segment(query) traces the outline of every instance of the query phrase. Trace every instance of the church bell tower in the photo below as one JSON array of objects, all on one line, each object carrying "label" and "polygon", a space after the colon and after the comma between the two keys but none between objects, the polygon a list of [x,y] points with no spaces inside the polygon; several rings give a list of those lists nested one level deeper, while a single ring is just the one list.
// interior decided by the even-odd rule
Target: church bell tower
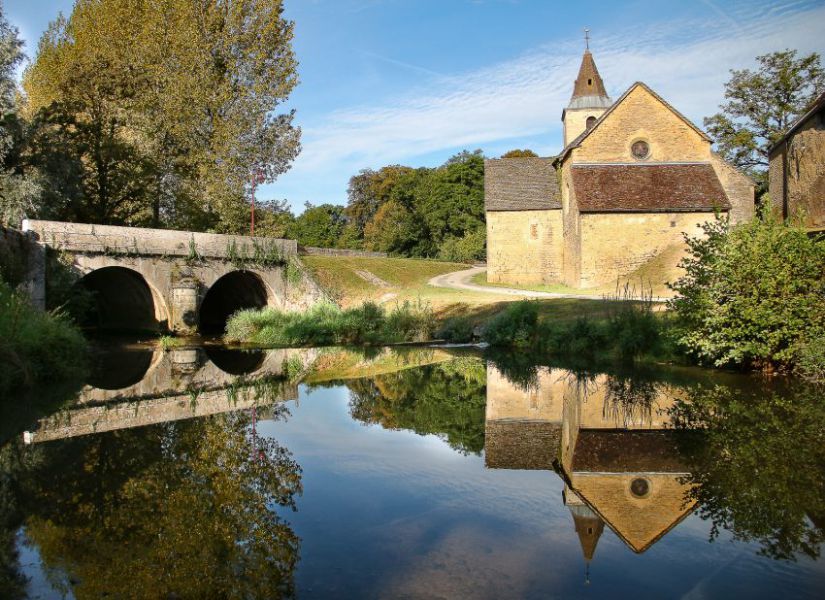
[{"label": "church bell tower", "polygon": [[589,30],[585,29],[586,49],[583,56],[577,79],[575,80],[573,93],[570,102],[562,115],[564,130],[564,143],[565,147],[578,136],[591,127],[600,116],[610,107],[612,103],[606,92],[605,87],[589,49]]}]

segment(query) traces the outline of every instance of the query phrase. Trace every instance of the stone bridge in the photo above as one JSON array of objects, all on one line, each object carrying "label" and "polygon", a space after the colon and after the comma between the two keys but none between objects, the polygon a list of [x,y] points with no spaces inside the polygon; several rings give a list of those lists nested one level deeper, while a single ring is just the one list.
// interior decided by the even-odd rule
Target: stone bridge
[{"label": "stone bridge", "polygon": [[311,278],[298,257],[297,243],[293,240],[32,220],[25,220],[22,228],[34,245],[30,253],[26,286],[35,305],[45,307],[48,286],[47,251],[58,255],[62,264],[73,273],[79,286],[94,293],[96,308],[94,321],[87,324],[101,329],[221,333],[228,316],[240,309],[272,306],[287,309],[303,309],[324,298],[324,294]]},{"label": "stone bridge", "polygon": [[32,430],[25,432],[23,438],[26,443],[36,443],[198,417],[259,407],[263,408],[282,401],[297,399],[297,377],[312,365],[317,356],[317,349],[256,350],[252,351],[230,350],[218,347],[177,349],[165,352],[159,348],[138,347],[113,349],[105,354],[97,374],[81,391],[76,401],[67,409],[40,420]]}]

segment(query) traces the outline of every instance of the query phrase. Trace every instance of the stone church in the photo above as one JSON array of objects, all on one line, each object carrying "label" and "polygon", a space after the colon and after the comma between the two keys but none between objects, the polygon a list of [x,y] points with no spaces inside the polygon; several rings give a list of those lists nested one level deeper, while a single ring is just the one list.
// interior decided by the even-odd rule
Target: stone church
[{"label": "stone church", "polygon": [[527,284],[562,284],[578,288],[604,287],[650,272],[673,273],[685,250],[682,232],[697,236],[699,224],[713,218],[716,211],[729,215],[733,222],[750,219],[754,213],[754,182],[712,152],[710,138],[644,83],[636,82],[614,102],[609,98],[589,48],[584,53],[569,105],[563,110],[564,149],[555,157],[490,159],[485,162],[485,197],[488,281],[496,283]]}]

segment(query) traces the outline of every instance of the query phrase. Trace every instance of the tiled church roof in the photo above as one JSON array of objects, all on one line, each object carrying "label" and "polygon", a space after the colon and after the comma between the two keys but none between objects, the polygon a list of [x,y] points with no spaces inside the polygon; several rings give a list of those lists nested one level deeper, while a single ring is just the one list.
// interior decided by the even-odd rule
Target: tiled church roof
[{"label": "tiled church roof", "polygon": [[732,207],[712,166],[705,163],[677,164],[670,163],[624,164],[573,165],[571,171],[579,212],[682,212],[722,210],[728,210]]},{"label": "tiled church roof", "polygon": [[544,210],[561,208],[559,188],[555,170],[553,166],[554,158],[520,157],[516,158],[488,159],[485,163],[485,210],[492,211]]}]

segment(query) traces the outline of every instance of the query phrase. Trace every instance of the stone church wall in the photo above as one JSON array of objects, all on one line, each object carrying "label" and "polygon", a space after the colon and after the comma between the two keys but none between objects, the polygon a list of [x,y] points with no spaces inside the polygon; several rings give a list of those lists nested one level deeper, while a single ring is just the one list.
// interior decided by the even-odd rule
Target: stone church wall
[{"label": "stone church wall", "polygon": [[[585,213],[580,215],[581,241],[581,266],[579,287],[590,288],[614,284],[618,279],[631,273],[673,245],[684,245],[682,232],[694,235],[699,234],[698,225],[714,217],[711,213],[682,213]],[[676,268],[677,259],[668,267]]]},{"label": "stone church wall", "polygon": [[752,180],[727,163],[716,154],[712,152],[711,163],[720,181],[731,204],[730,217],[732,223],[738,223],[751,220],[755,215],[755,205],[754,184]]},{"label": "stone church wall", "polygon": [[643,87],[637,86],[622,102],[617,105],[606,119],[573,151],[572,162],[640,162],[631,155],[630,144],[639,139],[645,139],[650,146],[651,152],[648,162],[676,161],[683,162],[710,161],[710,143]]},{"label": "stone church wall", "polygon": [[487,276],[489,282],[528,285],[558,282],[561,276],[562,260],[562,227],[561,210],[520,211],[487,211]]},{"label": "stone church wall", "polygon": [[566,146],[587,129],[587,119],[592,116],[598,118],[605,112],[605,108],[571,109],[567,108],[565,112],[564,127],[564,145]]}]

